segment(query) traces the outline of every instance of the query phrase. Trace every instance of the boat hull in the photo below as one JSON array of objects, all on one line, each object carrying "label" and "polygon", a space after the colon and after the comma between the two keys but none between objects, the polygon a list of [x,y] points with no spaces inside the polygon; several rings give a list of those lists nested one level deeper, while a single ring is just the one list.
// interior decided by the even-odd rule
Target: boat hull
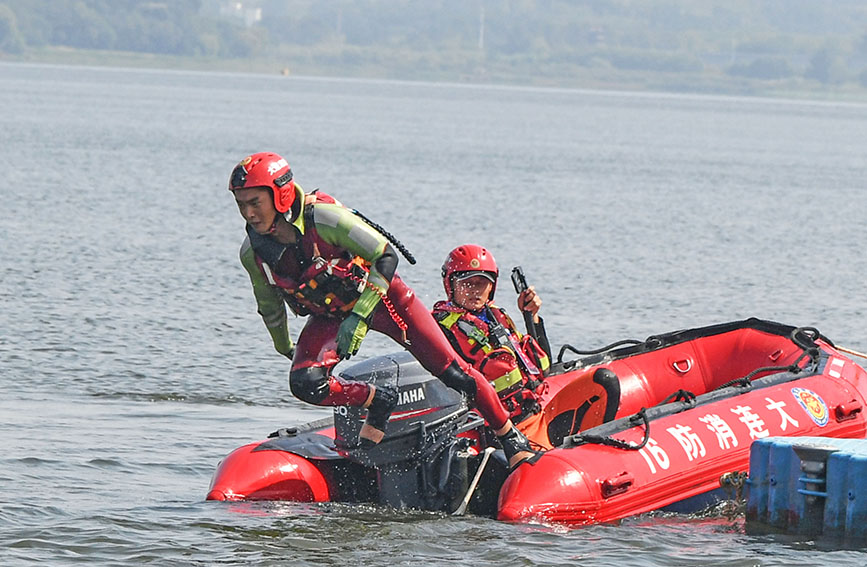
[{"label": "boat hull", "polygon": [[542,396],[542,411],[518,424],[531,440],[551,450],[510,472],[500,449],[490,460],[481,458],[493,440],[480,417],[469,411],[461,397],[424,371],[408,353],[370,359],[343,372],[348,378],[400,385],[399,404],[387,426],[385,441],[368,453],[351,449],[365,416],[359,408],[336,408],[333,419],[276,432],[268,440],[238,448],[219,464],[206,497],[213,500],[264,500],[372,502],[390,506],[452,512],[462,503],[472,513],[515,522],[541,521],[580,525],[612,521],[690,501],[701,501],[727,487],[737,490],[746,477],[751,442],[771,436],[817,436],[864,439],[867,429],[863,408],[867,394],[867,372],[844,355],[814,329],[803,329],[755,319],[653,336],[645,341],[554,365]]},{"label": "boat hull", "polygon": [[206,499],[211,500],[236,501],[241,500],[282,500],[302,502],[323,502],[331,500],[332,491],[322,471],[310,460],[294,453],[277,450],[257,450],[268,441],[263,441],[243,446],[233,451],[221,462],[216,471]]},{"label": "boat hull", "polygon": [[864,370],[843,357],[830,355],[825,358],[824,373],[797,379],[771,376],[753,383],[750,391],[651,420],[649,435],[644,425],[637,425],[611,437],[637,447],[647,440],[638,450],[588,443],[549,451],[535,463],[522,465],[506,480],[500,494],[497,518],[508,521],[529,521],[538,520],[580,525],[614,521],[629,516],[655,510],[718,489],[729,479],[744,479],[749,466],[749,452],[752,441],[771,436],[802,436],[807,435],[843,438],[863,438],[867,432],[863,411]]}]

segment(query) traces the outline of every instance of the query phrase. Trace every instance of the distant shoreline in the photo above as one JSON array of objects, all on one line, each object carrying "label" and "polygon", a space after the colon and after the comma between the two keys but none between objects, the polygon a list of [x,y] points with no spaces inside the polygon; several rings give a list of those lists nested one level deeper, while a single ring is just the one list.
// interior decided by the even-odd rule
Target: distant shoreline
[{"label": "distant shoreline", "polygon": [[830,87],[801,79],[766,81],[733,77],[720,73],[676,73],[626,72],[613,69],[595,69],[573,66],[556,69],[536,69],[518,65],[492,65],[486,68],[477,68],[472,72],[455,68],[407,68],[407,64],[383,65],[360,64],[356,65],[316,65],[309,55],[294,58],[290,55],[278,58],[232,59],[162,55],[130,52],[104,51],[52,47],[30,50],[18,55],[0,54],[0,61],[26,63],[163,69],[173,70],[250,73],[292,76],[394,80],[399,81],[442,82],[471,85],[519,86],[612,91],[677,93],[856,102],[867,103],[867,87],[850,84],[837,87]]}]

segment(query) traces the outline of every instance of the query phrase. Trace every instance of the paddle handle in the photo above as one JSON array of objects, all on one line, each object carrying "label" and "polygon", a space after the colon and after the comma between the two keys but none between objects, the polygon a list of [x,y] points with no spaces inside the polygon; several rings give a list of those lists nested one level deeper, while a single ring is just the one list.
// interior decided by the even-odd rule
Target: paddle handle
[{"label": "paddle handle", "polygon": [[840,346],[835,346],[836,350],[852,355],[867,359],[867,354]]},{"label": "paddle handle", "polygon": [[468,506],[470,500],[474,492],[489,459],[491,454],[495,451],[495,447],[486,447],[482,460],[463,500],[461,504],[451,515],[460,516],[464,514]]}]

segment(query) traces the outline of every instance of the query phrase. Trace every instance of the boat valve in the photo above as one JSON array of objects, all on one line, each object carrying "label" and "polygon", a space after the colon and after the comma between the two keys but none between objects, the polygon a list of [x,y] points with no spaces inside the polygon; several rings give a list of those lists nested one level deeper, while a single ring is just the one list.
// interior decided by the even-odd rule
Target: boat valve
[{"label": "boat valve", "polygon": [[839,422],[854,419],[858,413],[862,412],[862,406],[857,400],[853,399],[848,402],[841,403],[834,408],[835,419]]},{"label": "boat valve", "polygon": [[634,483],[634,479],[632,475],[625,471],[602,482],[601,491],[603,498],[607,498],[626,492],[629,488]]}]

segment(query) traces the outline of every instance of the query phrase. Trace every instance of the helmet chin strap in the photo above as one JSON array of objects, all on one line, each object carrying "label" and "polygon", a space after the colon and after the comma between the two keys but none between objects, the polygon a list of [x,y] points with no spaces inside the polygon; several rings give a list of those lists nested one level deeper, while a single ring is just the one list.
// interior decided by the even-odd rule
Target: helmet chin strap
[{"label": "helmet chin strap", "polygon": [[271,226],[267,232],[268,235],[273,235],[276,231],[278,223],[280,217],[285,217],[285,213],[280,213],[282,212],[277,211]]},{"label": "helmet chin strap", "polygon": [[281,217],[286,220],[287,224],[292,224],[292,220],[286,216],[291,214],[291,209],[285,213],[277,212],[275,216],[271,226],[268,230],[266,234],[270,235],[274,235],[276,232],[279,220]]},{"label": "helmet chin strap", "polygon": [[268,230],[266,234],[271,235],[273,235],[276,231],[279,214],[275,216],[274,221],[273,221],[271,226]]}]

